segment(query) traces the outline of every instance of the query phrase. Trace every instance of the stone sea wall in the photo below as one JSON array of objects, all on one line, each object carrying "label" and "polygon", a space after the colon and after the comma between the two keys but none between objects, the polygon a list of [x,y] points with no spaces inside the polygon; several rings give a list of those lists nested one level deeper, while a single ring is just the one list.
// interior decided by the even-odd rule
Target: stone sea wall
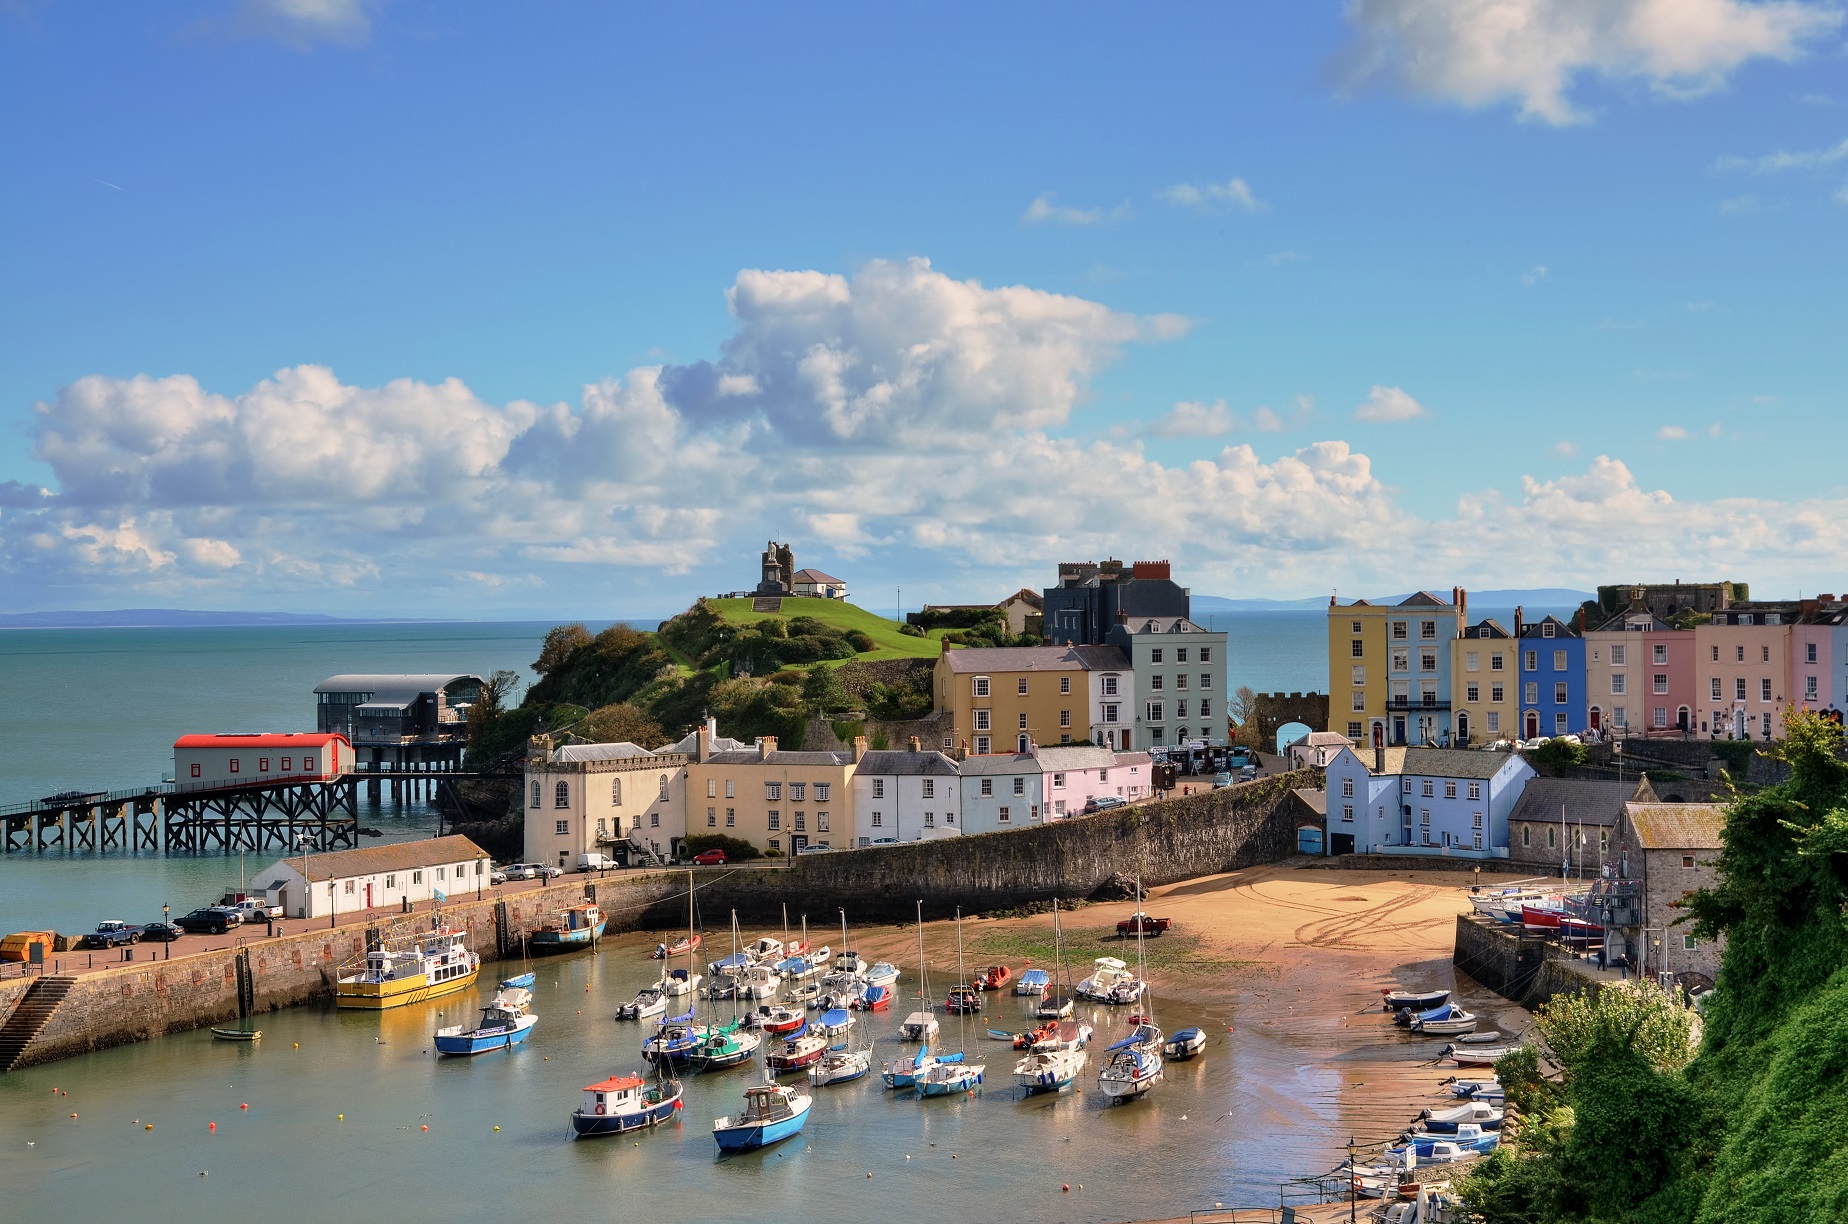
[{"label": "stone sea wall", "polygon": [[1602,986],[1596,975],[1581,971],[1580,963],[1553,943],[1537,938],[1525,938],[1511,930],[1464,914],[1457,917],[1453,962],[1457,969],[1512,1001],[1531,1009],[1561,994],[1594,992]]}]

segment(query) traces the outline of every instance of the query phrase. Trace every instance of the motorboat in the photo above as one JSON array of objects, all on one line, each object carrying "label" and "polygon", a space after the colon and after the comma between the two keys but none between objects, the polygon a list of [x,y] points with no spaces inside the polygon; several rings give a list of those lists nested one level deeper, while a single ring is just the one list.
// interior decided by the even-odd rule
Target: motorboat
[{"label": "motorboat", "polygon": [[480,957],[467,947],[467,932],[444,926],[389,941],[342,966],[343,972],[336,979],[335,1000],[337,1008],[383,1010],[424,1002],[466,989],[474,984],[480,969]]},{"label": "motorboat", "polygon": [[435,1047],[440,1055],[472,1055],[500,1049],[510,1049],[526,1040],[538,1019],[527,1010],[531,1000],[531,991],[516,987],[501,991],[482,1009],[478,1024],[473,1028],[457,1025],[438,1029],[434,1036]]},{"label": "motorboat", "polygon": [[848,1009],[838,1008],[822,1012],[812,1029],[826,1040],[830,1048],[843,1048],[854,1023],[854,1018]]},{"label": "motorboat", "polygon": [[659,1021],[656,1032],[644,1041],[642,1049],[643,1058],[652,1063],[678,1066],[687,1065],[694,1050],[700,1046],[709,1032],[708,1026],[697,1022],[693,1013],[689,1012]]},{"label": "motorboat", "polygon": [[1439,1058],[1449,1057],[1457,1066],[1492,1067],[1503,1057],[1522,1048],[1518,1042],[1502,1046],[1468,1046],[1451,1043],[1439,1054]]},{"label": "motorboat", "polygon": [[1016,1063],[1013,1073],[1015,1083],[1030,1093],[1057,1091],[1072,1083],[1085,1066],[1087,1056],[1080,1050],[1032,1051]]},{"label": "motorboat", "polygon": [[962,1061],[953,1063],[943,1060],[938,1060],[922,1072],[915,1085],[920,1099],[958,1094],[972,1091],[982,1083],[985,1075],[985,1064]]},{"label": "motorboat", "polygon": [[1035,1017],[1040,1018],[1062,1019],[1070,1017],[1073,1013],[1075,1004],[1071,996],[1047,994],[1035,1008]]},{"label": "motorboat", "polygon": [[704,937],[696,933],[671,943],[659,943],[651,954],[652,959],[663,960],[690,953],[701,946]]},{"label": "motorboat", "polygon": [[792,981],[803,981],[821,974],[828,963],[829,949],[825,946],[812,953],[803,953],[785,958],[774,965],[775,971],[783,978]]},{"label": "motorboat", "polygon": [[859,973],[835,968],[820,979],[822,993],[840,996],[857,995],[866,983]]},{"label": "motorboat", "polygon": [[744,950],[754,963],[780,960],[785,957],[785,942],[766,936],[752,941],[745,946]]},{"label": "motorboat", "polygon": [[1502,1130],[1504,1110],[1484,1102],[1469,1101],[1448,1109],[1438,1110],[1425,1109],[1419,1117],[1423,1130],[1434,1134],[1454,1133],[1459,1125],[1472,1122],[1485,1130]]},{"label": "motorboat", "polygon": [[1417,1012],[1407,1009],[1397,1012],[1394,1017],[1394,1023],[1401,1027],[1410,1027],[1421,1021],[1437,1021],[1449,1018],[1453,1012],[1459,1009],[1458,1005],[1447,1002],[1422,1012]]},{"label": "motorboat", "polygon": [[802,1005],[810,1009],[818,1007],[823,990],[821,984],[814,981],[792,986],[784,996],[789,1002]]},{"label": "motorboat", "polygon": [[1499,1134],[1474,1123],[1460,1123],[1453,1132],[1437,1133],[1426,1130],[1409,1132],[1404,1136],[1405,1144],[1410,1147],[1421,1161],[1433,1160],[1436,1145],[1447,1143],[1454,1144],[1459,1154],[1486,1153],[1493,1150],[1499,1142]]},{"label": "motorboat", "polygon": [[764,999],[774,997],[781,979],[774,969],[766,964],[754,964],[741,972],[737,979],[736,997],[743,999]]},{"label": "motorboat", "polygon": [[583,1104],[572,1115],[572,1125],[577,1136],[588,1138],[654,1127],[671,1119],[681,1107],[682,1089],[679,1080],[664,1079],[650,1085],[640,1076],[613,1077],[585,1087]]},{"label": "motorboat", "polygon": [[967,985],[959,985],[951,988],[944,1005],[944,1010],[951,1014],[971,1014],[978,1013],[983,1009],[982,997],[975,987]]},{"label": "motorboat", "polygon": [[849,1006],[852,1010],[867,1011],[883,1011],[888,1009],[892,1001],[893,993],[890,986],[882,984],[867,984],[859,995],[850,1001]]},{"label": "motorboat", "polygon": [[803,1009],[791,1004],[766,1004],[760,1006],[751,1016],[752,1025],[775,1037],[790,1037],[807,1026]]},{"label": "motorboat", "polygon": [[1100,1070],[1098,1084],[1100,1091],[1114,1100],[1125,1100],[1145,1094],[1162,1079],[1162,1061],[1158,1051],[1140,1046],[1123,1046],[1114,1050]]},{"label": "motorboat", "polygon": [[871,1065],[871,1047],[865,1050],[852,1050],[830,1051],[822,1055],[821,1059],[808,1068],[808,1077],[811,1084],[818,1087],[848,1082],[859,1079],[867,1074]]},{"label": "motorboat", "polygon": [[669,969],[664,975],[659,984],[664,994],[669,997],[678,997],[690,994],[697,990],[703,978],[700,974],[694,973],[687,969]]},{"label": "motorboat", "polygon": [[1206,1040],[1204,1032],[1196,1027],[1188,1027],[1177,1031],[1166,1039],[1161,1046],[1161,1051],[1164,1061],[1169,1062],[1187,1061],[1199,1056],[1204,1051]]},{"label": "motorboat", "polygon": [[1094,1031],[1093,1026],[1087,1022],[1070,1020],[1059,1021],[1054,1032],[1033,1043],[1032,1049],[1039,1052],[1082,1049],[1091,1041]]},{"label": "motorboat", "polygon": [[908,1041],[928,1041],[937,1035],[939,1027],[936,1017],[930,1011],[917,1011],[907,1015],[901,1025],[901,1036]]},{"label": "motorboat", "polygon": [[849,1008],[855,1000],[860,997],[861,991],[857,988],[853,990],[833,991],[824,991],[818,999],[816,1004],[819,1009],[826,1011]]},{"label": "motorboat", "polygon": [[535,953],[573,951],[594,946],[602,936],[607,924],[607,918],[596,904],[587,902],[567,907],[542,922],[530,937],[530,945]]},{"label": "motorboat", "polygon": [[772,1082],[746,1088],[744,1109],[738,1114],[714,1119],[713,1134],[721,1153],[757,1149],[789,1138],[801,1131],[808,1118],[813,1099],[805,1090]]},{"label": "motorboat", "polygon": [[766,1055],[766,1066],[774,1073],[784,1073],[794,1071],[803,1071],[819,1062],[829,1051],[827,1039],[812,1033],[787,1040],[782,1047]]},{"label": "motorboat", "polygon": [[1422,992],[1398,991],[1382,991],[1384,1010],[1395,1013],[1407,1009],[1417,1012],[1427,1011],[1441,1006],[1448,1002],[1451,994],[1449,988]]},{"label": "motorboat", "polygon": [[641,1020],[664,1012],[667,1005],[667,998],[661,987],[657,984],[643,988],[629,1003],[619,1005],[616,1014],[618,1020]]},{"label": "motorboat", "polygon": [[536,979],[535,972],[528,971],[523,973],[502,979],[496,988],[502,990],[519,988],[531,990],[534,986]]},{"label": "motorboat", "polygon": [[1041,969],[1027,968],[1019,975],[1014,984],[1014,993],[1019,996],[1032,997],[1044,996],[1047,992],[1050,982],[1050,976],[1047,971]]},{"label": "motorboat", "polygon": [[1477,1023],[1477,1015],[1450,1004],[1447,1015],[1431,1019],[1421,1018],[1413,1021],[1411,1028],[1414,1033],[1433,1035],[1454,1035],[1466,1033],[1474,1029]]},{"label": "motorboat", "polygon": [[999,964],[979,970],[973,983],[978,990],[989,991],[1001,991],[1013,978],[1013,973],[1010,967],[1005,964]]},{"label": "motorboat", "polygon": [[901,976],[899,970],[892,964],[881,961],[873,964],[869,970],[863,975],[866,982],[870,985],[894,986]]},{"label": "motorboat", "polygon": [[1455,1097],[1468,1098],[1481,1091],[1491,1089],[1499,1091],[1500,1087],[1497,1075],[1491,1074],[1485,1077],[1465,1078],[1454,1078],[1445,1085]]},{"label": "motorboat", "polygon": [[834,955],[832,972],[844,974],[857,978],[864,978],[872,966],[852,950],[844,949]]},{"label": "motorboat", "polygon": [[[1139,983],[1135,975],[1129,971],[1125,962],[1115,957],[1106,956],[1094,959],[1094,973],[1079,982],[1074,989],[1078,997],[1106,1003],[1121,1002],[1115,996],[1116,989],[1129,983]],[[1136,997],[1140,997],[1141,990],[1137,990]]]},{"label": "motorboat", "polygon": [[998,1040],[1008,1040],[1016,1050],[1030,1050],[1039,1042],[1057,1033],[1060,1022],[1056,1020],[1046,1020],[1031,1029],[1018,1033],[1012,1034],[992,1028],[988,1029],[989,1037]]}]

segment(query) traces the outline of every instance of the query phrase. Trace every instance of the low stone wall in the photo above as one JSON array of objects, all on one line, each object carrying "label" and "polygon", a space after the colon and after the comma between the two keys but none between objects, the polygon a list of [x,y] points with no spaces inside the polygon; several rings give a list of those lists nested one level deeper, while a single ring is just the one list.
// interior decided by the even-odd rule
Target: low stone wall
[{"label": "low stone wall", "polygon": [[1458,916],[1452,964],[1460,971],[1507,998],[1530,1009],[1563,994],[1596,992],[1602,983],[1595,975],[1583,971],[1579,962],[1550,941],[1524,937],[1514,931],[1465,914]]},{"label": "low stone wall", "polygon": [[1396,855],[1356,853],[1309,860],[1305,866],[1335,869],[1400,872],[1411,874],[1433,871],[1469,873],[1479,866],[1486,877],[1519,876],[1528,866],[1505,859],[1468,859],[1439,855]]},{"label": "low stone wall", "polygon": [[[1213,791],[1025,828],[839,853],[798,856],[784,871],[739,870],[700,884],[700,903],[708,922],[734,907],[742,918],[761,921],[778,918],[785,902],[793,914],[830,915],[845,907],[852,922],[914,919],[920,899],[927,918],[1013,907],[1029,902],[1088,897],[1115,874],[1139,875],[1147,887],[1280,860],[1296,853],[1296,819],[1290,804],[1292,788],[1306,785],[1310,774],[1299,771]],[[650,916],[662,927],[674,926],[677,916],[664,910]]]},{"label": "low stone wall", "polygon": [[[390,923],[376,919],[368,923],[302,931],[274,938],[248,937],[243,946],[155,960],[161,949],[145,944],[135,948],[138,960],[83,974],[20,1062],[22,1066],[226,1021],[330,996],[341,964],[365,949],[369,932],[384,932]],[[637,929],[648,912],[670,895],[684,896],[685,875],[668,872],[645,872],[598,878],[570,877],[548,887],[477,900],[451,901],[441,910],[446,923],[467,932],[469,945],[487,960],[520,956],[521,936],[530,934],[548,915],[591,894],[609,915],[611,932]],[[10,1014],[27,984],[12,980],[0,985],[0,1023]],[[421,926],[428,922],[427,911],[405,918]]]}]

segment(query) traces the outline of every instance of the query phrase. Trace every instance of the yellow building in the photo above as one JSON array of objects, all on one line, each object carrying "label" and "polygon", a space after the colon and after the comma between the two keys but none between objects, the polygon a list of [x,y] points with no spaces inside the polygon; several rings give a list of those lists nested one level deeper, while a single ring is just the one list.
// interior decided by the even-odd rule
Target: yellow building
[{"label": "yellow building", "polygon": [[1450,681],[1453,677],[1451,643],[1461,635],[1466,615],[1466,592],[1454,587],[1450,603],[1422,590],[1395,605],[1376,605],[1364,600],[1341,606],[1331,597],[1328,615],[1330,706],[1328,730],[1343,734],[1358,745],[1447,744],[1452,733]]},{"label": "yellow building", "polygon": [[792,855],[811,845],[851,846],[854,828],[851,782],[858,762],[865,754],[865,739],[856,737],[851,751],[780,751],[775,737],[761,737],[748,749],[713,749],[708,728],[699,727],[694,752],[685,767],[686,835],[719,834],[748,841],[762,849]]},{"label": "yellow building", "polygon": [[1477,745],[1517,736],[1519,729],[1516,642],[1510,632],[1493,619],[1486,619],[1466,628],[1464,635],[1453,642],[1451,671],[1456,741],[1464,745]]},{"label": "yellow building", "polygon": [[1115,646],[1068,646],[944,649],[934,673],[936,710],[953,716],[946,749],[962,748],[977,755],[1028,751],[1031,745],[1088,744],[1091,740],[1089,672],[1095,669],[1121,676],[1131,671],[1128,662]]}]

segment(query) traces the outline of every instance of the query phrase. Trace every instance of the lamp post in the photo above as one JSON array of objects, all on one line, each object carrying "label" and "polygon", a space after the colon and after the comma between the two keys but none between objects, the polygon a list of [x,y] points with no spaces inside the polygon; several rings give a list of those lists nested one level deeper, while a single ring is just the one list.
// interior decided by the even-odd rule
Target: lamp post
[{"label": "lamp post", "polygon": [[1481,868],[1479,864],[1473,868],[1474,877],[1474,881],[1472,885],[1472,895],[1479,895],[1480,891],[1480,880]]},{"label": "lamp post", "polygon": [[299,831],[296,834],[296,845],[302,852],[303,904],[303,915],[305,919],[309,917],[310,903],[311,878],[308,870],[309,842],[306,834]]},{"label": "lamp post", "polygon": [[[163,930],[163,960],[170,959],[171,936],[169,931]],[[170,906],[164,902],[162,907],[163,917],[163,927],[167,927],[170,910]]]},{"label": "lamp post", "polygon": [[1347,1147],[1348,1148],[1350,1179],[1350,1219],[1351,1223],[1356,1220],[1357,1203],[1359,1191],[1357,1179],[1356,1154],[1356,1144],[1354,1139],[1351,1135]]},{"label": "lamp post", "polygon": [[330,930],[336,929],[336,883],[335,878],[331,873],[328,878],[330,898]]}]

